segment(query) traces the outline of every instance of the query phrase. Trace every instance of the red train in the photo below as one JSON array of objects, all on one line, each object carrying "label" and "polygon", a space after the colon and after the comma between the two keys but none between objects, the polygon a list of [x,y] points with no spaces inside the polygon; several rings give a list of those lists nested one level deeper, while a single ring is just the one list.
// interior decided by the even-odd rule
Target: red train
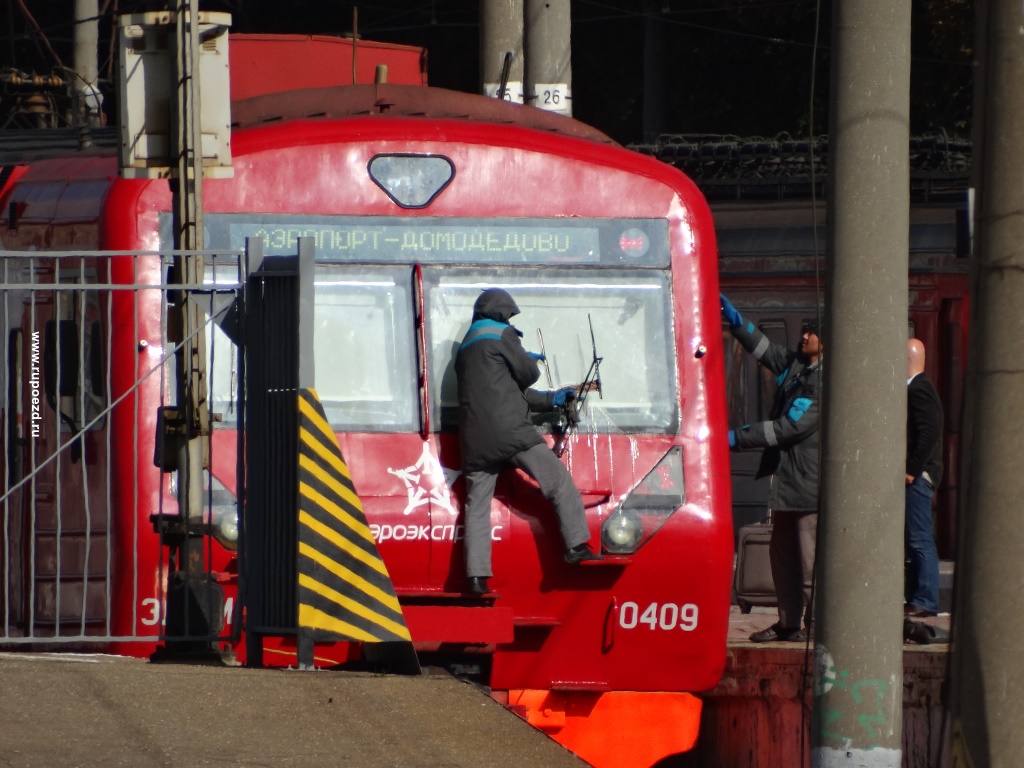
[{"label": "red train", "polygon": [[[233,105],[233,177],[204,184],[207,247],[230,256],[207,270],[207,282],[236,279],[233,259],[249,237],[261,239],[267,254],[295,254],[298,237],[313,237],[316,250],[316,385],[419,651],[477,673],[495,697],[595,765],[648,765],[693,746],[701,705],[694,693],[714,687],[724,669],[733,545],[715,233],[706,201],[687,177],[664,164],[618,147],[585,125],[526,107],[419,86],[361,85],[256,97]],[[153,465],[158,408],[174,401],[164,300],[172,199],[166,180],[120,180],[115,156],[42,160],[10,176],[0,198],[9,221],[3,231],[5,476],[3,501],[4,643],[65,642],[142,655],[172,634],[166,620],[173,567],[150,518],[175,514],[174,477]],[[552,387],[579,382],[597,352],[601,357],[602,398],[591,397],[563,457],[584,497],[593,540],[607,556],[595,567],[566,566],[552,515],[533,483],[511,471],[500,483],[492,508],[496,600],[484,606],[459,595],[463,581],[459,517],[463,492],[454,419],[453,349],[469,325],[475,296],[492,285],[510,290],[523,312],[516,320],[529,349],[545,342]],[[202,558],[223,606],[223,623],[211,621],[220,643],[245,659],[245,618],[237,608],[237,561],[234,549],[239,369],[229,341],[210,326],[212,410],[220,415],[211,439]],[[295,664],[294,637],[265,640],[269,663]],[[316,646],[319,664],[350,660],[355,651],[344,644]],[[540,423],[552,446],[553,425]]]}]

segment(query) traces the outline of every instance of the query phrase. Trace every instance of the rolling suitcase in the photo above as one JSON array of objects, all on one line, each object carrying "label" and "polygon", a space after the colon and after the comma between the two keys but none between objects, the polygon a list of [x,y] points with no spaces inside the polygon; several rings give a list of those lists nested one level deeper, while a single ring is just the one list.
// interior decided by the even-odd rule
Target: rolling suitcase
[{"label": "rolling suitcase", "polygon": [[747,525],[739,528],[734,583],[735,601],[743,613],[749,613],[753,606],[775,606],[777,603],[769,556],[769,545],[772,529],[770,516],[766,522]]}]

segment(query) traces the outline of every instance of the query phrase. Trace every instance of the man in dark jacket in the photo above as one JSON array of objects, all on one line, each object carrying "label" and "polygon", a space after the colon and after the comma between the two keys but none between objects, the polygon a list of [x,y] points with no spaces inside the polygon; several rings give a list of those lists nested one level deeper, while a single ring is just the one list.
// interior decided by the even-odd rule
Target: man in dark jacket
[{"label": "man in dark jacket", "polygon": [[749,637],[752,642],[803,641],[807,638],[801,628],[801,616],[809,627],[813,616],[812,598],[819,483],[819,399],[821,384],[822,346],[816,321],[803,324],[799,350],[793,351],[772,342],[750,322],[746,322],[725,296],[721,296],[722,316],[729,322],[731,333],[757,361],[777,375],[777,388],[769,421],[747,425],[729,432],[729,443],[732,450],[764,449],[757,477],[772,477],[768,501],[773,523],[769,553],[780,618],[776,624]]},{"label": "man in dark jacket", "polygon": [[905,474],[906,482],[905,513],[905,543],[910,559],[910,567],[907,575],[905,615],[912,617],[935,616],[938,610],[939,584],[939,562],[933,534],[932,519],[932,495],[941,478],[943,467],[941,456],[943,425],[942,404],[935,387],[925,374],[925,347],[919,339],[909,339],[908,344],[907,451]]},{"label": "man in dark jacket", "polygon": [[458,420],[462,467],[466,482],[465,519],[465,560],[470,592],[481,595],[490,591],[486,580],[492,576],[490,509],[498,473],[505,468],[520,468],[537,482],[544,496],[554,505],[565,546],[564,559],[571,564],[602,558],[585,546],[590,538],[582,499],[566,467],[556,457],[530,419],[530,411],[554,411],[576,395],[574,388],[569,387],[554,391],[539,391],[528,388],[540,378],[538,362],[543,356],[525,351],[520,340],[522,334],[508,322],[520,309],[505,290],[494,288],[485,290],[475,302],[473,321],[457,352],[455,362],[459,401]]}]

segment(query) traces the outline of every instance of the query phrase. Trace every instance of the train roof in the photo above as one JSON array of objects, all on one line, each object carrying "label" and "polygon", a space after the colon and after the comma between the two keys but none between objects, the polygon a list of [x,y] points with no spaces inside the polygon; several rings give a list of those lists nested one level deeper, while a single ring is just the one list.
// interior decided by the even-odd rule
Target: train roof
[{"label": "train roof", "polygon": [[[232,102],[232,128],[242,129],[299,119],[336,119],[361,116],[396,117],[419,117],[481,121],[523,127],[592,141],[611,146],[619,146],[604,133],[577,120],[528,106],[508,103],[489,97],[437,88],[390,84],[345,85],[270,93]],[[108,156],[116,152],[119,142],[119,128],[107,126],[0,131],[0,166],[19,166],[53,158]]]},{"label": "train roof", "polygon": [[[538,109],[478,95],[437,88],[389,83],[314,88],[265,94],[232,102],[233,127],[240,129],[279,124],[295,119],[362,117],[424,117],[476,121],[527,128],[618,146],[614,141],[600,131],[577,120]],[[821,138],[815,142],[713,135],[685,136],[668,135],[653,144],[631,145],[627,148],[680,169],[713,204],[809,199],[813,185],[819,198],[825,198],[828,169],[827,143]],[[0,131],[0,189],[10,180],[11,166],[24,166],[44,159],[115,155],[120,140],[116,126]],[[963,203],[970,173],[971,145],[967,140],[939,135],[911,136],[909,150],[912,203]],[[818,173],[811,175],[811,156]]]},{"label": "train roof", "polygon": [[485,96],[442,89],[386,83],[297,90],[269,94],[232,102],[232,128],[248,128],[292,119],[313,118],[335,119],[362,116],[389,117],[414,117],[479,121],[529,128],[617,146],[615,142],[599,130],[574,119],[529,106],[514,104]]}]

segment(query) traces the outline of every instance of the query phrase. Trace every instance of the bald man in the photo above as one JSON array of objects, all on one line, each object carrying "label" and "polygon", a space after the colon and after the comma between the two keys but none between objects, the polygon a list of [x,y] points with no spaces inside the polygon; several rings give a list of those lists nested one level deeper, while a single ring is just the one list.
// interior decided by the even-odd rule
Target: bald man
[{"label": "bald man", "polygon": [[906,467],[905,544],[911,562],[907,577],[904,616],[915,617],[935,616],[938,610],[939,584],[938,558],[932,527],[932,495],[941,478],[943,421],[942,404],[935,387],[925,374],[925,347],[919,339],[910,339],[907,346],[908,356],[907,444]]}]

